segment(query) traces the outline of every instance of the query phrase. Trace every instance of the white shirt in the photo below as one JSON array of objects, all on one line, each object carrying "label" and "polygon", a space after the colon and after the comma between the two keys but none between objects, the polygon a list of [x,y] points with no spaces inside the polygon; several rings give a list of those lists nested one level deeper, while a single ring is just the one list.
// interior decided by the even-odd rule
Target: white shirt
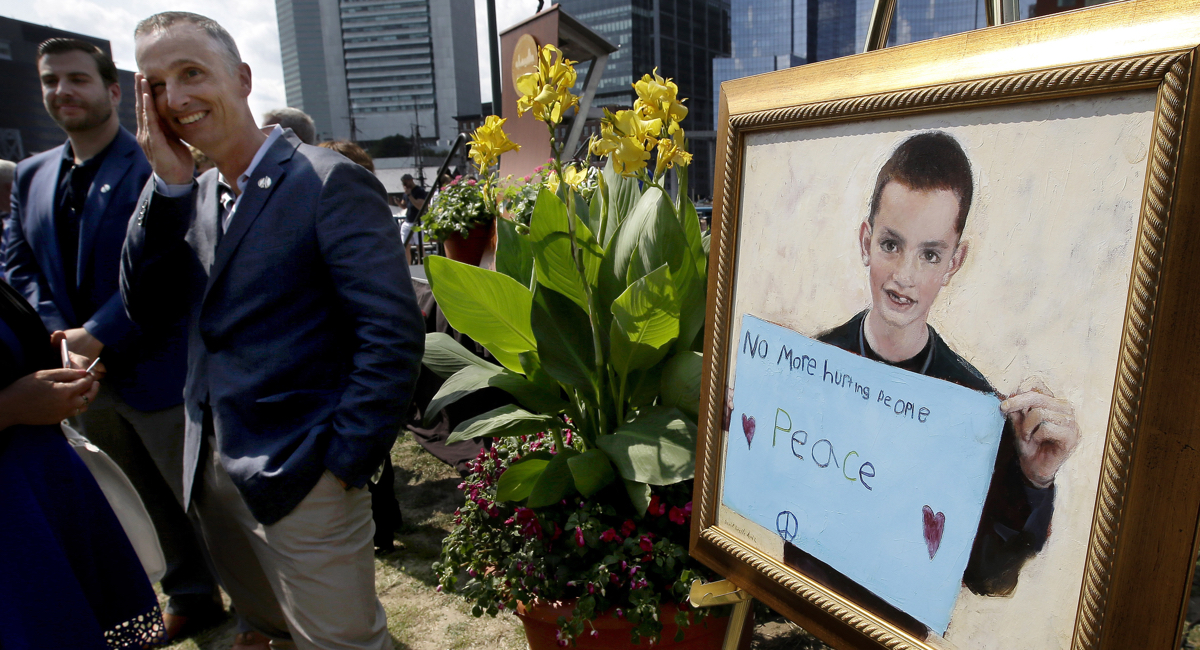
[{"label": "white shirt", "polygon": [[[282,135],[284,129],[276,123],[271,129],[266,139],[257,151],[247,168],[237,179],[238,194],[233,206],[229,211],[221,225],[223,233],[227,229],[236,211],[250,178],[257,166],[270,148]],[[156,192],[168,197],[175,198],[183,196],[192,191],[195,181],[185,184],[168,184],[156,174],[154,174]],[[219,174],[219,182],[231,186],[224,177]]]}]

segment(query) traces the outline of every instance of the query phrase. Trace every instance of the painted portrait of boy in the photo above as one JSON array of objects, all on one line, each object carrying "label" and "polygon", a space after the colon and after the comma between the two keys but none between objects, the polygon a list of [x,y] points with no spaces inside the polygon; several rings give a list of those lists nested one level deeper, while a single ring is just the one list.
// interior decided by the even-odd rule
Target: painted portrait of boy
[{"label": "painted portrait of boy", "polygon": [[[879,170],[867,213],[858,230],[859,253],[869,276],[870,307],[815,339],[879,362],[997,396],[1006,421],[982,515],[962,582],[974,593],[986,596],[1009,596],[1015,589],[1022,566],[1044,548],[1054,511],[1055,475],[1080,440],[1073,407],[1036,377],[1025,378],[1011,394],[1000,394],[978,370],[954,351],[926,320],[937,296],[963,266],[970,246],[962,236],[974,196],[971,164],[961,145],[946,132],[926,131],[906,138]],[[784,549],[784,562],[826,586],[871,607],[881,617],[921,637],[928,628],[789,542]]]}]

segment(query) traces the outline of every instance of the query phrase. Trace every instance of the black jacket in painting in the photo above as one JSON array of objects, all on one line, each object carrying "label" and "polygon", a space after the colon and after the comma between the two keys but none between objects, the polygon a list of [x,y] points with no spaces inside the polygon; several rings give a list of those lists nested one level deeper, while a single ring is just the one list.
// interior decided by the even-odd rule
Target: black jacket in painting
[{"label": "black jacket in painting", "polygon": [[[1044,489],[1034,488],[1027,483],[1020,468],[1012,424],[1006,421],[1000,442],[991,482],[984,505],[979,526],[963,579],[964,584],[975,594],[990,596],[1009,596],[1016,587],[1019,571],[1026,562],[1042,549],[1047,538],[1053,511],[1054,485]],[[826,586],[867,606],[879,616],[912,633],[923,635],[925,626],[822,562],[789,543],[785,543],[785,562]],[[929,326],[929,343],[914,359],[894,365],[982,392],[996,394],[995,390],[979,371],[953,351],[933,328]],[[840,326],[818,335],[816,339],[853,353],[880,361],[867,344],[863,331],[865,310]]]}]

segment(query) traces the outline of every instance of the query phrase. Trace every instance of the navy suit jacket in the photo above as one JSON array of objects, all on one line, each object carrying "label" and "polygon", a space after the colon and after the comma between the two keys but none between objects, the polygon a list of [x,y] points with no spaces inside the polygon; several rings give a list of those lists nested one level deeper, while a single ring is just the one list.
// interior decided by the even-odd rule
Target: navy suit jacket
[{"label": "navy suit jacket", "polygon": [[187,438],[184,453],[184,494],[189,498],[208,417],[222,463],[258,521],[270,525],[289,513],[309,492],[325,469],[352,486],[362,487],[386,456],[402,424],[423,354],[424,332],[400,241],[381,184],[371,173],[335,152],[303,144],[286,130],[255,167],[226,233],[219,235],[217,170],[204,173],[185,197],[172,198],[156,193],[153,178],[143,191],[136,218],[130,222],[122,267],[122,290],[129,310],[140,323],[181,309],[188,314]]},{"label": "navy suit jacket", "polygon": [[[9,283],[26,297],[50,331],[82,327],[106,345],[101,355],[109,374],[105,380],[134,408],[149,411],[180,405],[185,372],[186,339],[182,321],[163,323],[154,329],[140,330],[127,315],[119,291],[121,253],[128,224],[151,169],[133,134],[120,128],[89,189],[81,218],[76,277],[65,277],[55,225],[55,199],[64,145],[19,162],[12,191],[12,209],[5,250],[5,273]],[[68,287],[85,289],[77,296],[79,313],[69,298]]]}]

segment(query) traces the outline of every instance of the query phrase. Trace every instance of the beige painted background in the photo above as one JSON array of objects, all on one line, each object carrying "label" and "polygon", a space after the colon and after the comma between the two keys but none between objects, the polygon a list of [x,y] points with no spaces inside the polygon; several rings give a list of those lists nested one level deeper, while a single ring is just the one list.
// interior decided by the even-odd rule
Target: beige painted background
[{"label": "beige painted background", "polygon": [[1059,472],[1052,532],[1042,553],[1025,565],[1012,598],[984,598],[962,589],[946,638],[962,649],[1069,648],[1077,607],[1113,387],[1153,117],[1154,93],[1146,91],[931,114],[749,135],[747,139],[731,335],[738,335],[742,313],[750,313],[810,335],[838,325],[870,304],[866,270],[859,257],[856,238],[877,173],[896,145],[915,132],[938,128],[956,136],[972,161],[976,195],[963,237],[971,247],[964,265],[930,311],[930,322],[951,346],[983,373],[1000,392],[1009,393],[1028,375],[1040,375],[1057,395],[1073,403],[1082,434],[1081,444]]}]

